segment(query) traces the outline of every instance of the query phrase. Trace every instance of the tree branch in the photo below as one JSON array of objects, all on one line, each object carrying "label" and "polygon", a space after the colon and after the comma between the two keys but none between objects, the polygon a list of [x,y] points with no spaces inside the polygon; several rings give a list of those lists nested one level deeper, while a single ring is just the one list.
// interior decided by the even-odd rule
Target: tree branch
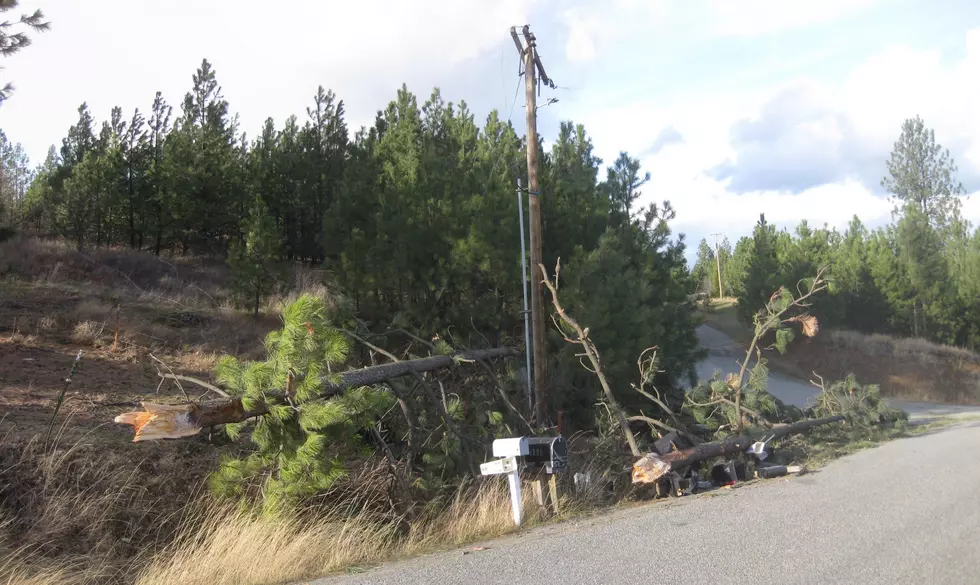
[{"label": "tree branch", "polygon": [[[284,401],[284,395],[276,392],[267,392],[264,400],[246,410],[240,397],[198,403],[192,402],[179,405],[164,405],[143,403],[146,412],[128,412],[116,417],[115,422],[133,425],[136,430],[135,441],[191,436],[207,426],[240,422],[269,413],[270,402],[274,405]],[[372,385],[409,374],[414,374],[453,366],[457,359],[479,360],[518,355],[513,348],[504,347],[492,349],[464,352],[450,356],[433,356],[347,371],[338,375],[336,383],[325,379],[319,397],[325,398],[343,393],[349,388]]]},{"label": "tree branch", "polygon": [[607,399],[608,405],[613,412],[629,446],[633,455],[639,457],[640,451],[624,414],[613,394],[607,380],[601,370],[598,350],[588,339],[588,332],[579,325],[577,321],[565,312],[559,301],[557,293],[557,286],[560,263],[560,258],[555,270],[555,282],[553,283],[545,276],[547,272],[543,264],[539,264],[539,269],[544,277],[542,281],[552,294],[552,303],[561,320],[573,329],[577,335],[577,339],[571,340],[566,337],[568,341],[581,345],[592,366]]},{"label": "tree branch", "polygon": [[224,398],[231,398],[231,395],[216,386],[202,380],[189,376],[171,373],[165,374],[161,372],[158,372],[158,376],[163,379],[171,379],[177,381],[182,381],[191,383],[197,385],[217,394]]}]

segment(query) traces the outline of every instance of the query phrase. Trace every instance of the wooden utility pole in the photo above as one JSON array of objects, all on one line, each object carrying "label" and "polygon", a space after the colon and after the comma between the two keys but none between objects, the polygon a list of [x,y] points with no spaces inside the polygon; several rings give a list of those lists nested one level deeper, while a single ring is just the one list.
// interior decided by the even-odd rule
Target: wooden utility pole
[{"label": "wooden utility pole", "polygon": [[717,273],[719,284],[719,294],[718,298],[720,299],[724,296],[723,291],[722,273],[720,263],[720,256],[718,240],[718,236],[722,234],[716,233],[711,235],[713,235],[715,240],[716,256],[716,263]]},{"label": "wooden utility pole", "polygon": [[523,62],[526,81],[526,120],[529,208],[531,272],[532,287],[531,292],[532,334],[535,401],[534,420],[538,426],[545,425],[545,411],[547,403],[546,374],[546,337],[542,282],[546,275],[538,273],[542,258],[541,212],[538,170],[538,139],[536,125],[536,87],[537,77],[548,86],[554,88],[554,84],[546,74],[536,49],[535,38],[528,25],[524,25],[522,33],[526,46],[522,44],[516,27],[511,27],[511,35]]}]

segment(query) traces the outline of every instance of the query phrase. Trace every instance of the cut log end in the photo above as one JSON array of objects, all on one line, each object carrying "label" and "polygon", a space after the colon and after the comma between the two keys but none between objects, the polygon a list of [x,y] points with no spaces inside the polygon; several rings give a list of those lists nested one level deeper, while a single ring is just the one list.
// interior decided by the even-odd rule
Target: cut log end
[{"label": "cut log end", "polygon": [[115,417],[114,422],[133,426],[135,431],[133,442],[152,440],[185,438],[198,434],[202,427],[197,423],[195,414],[197,409],[195,404],[167,405],[148,403],[143,402],[144,411],[126,412]]},{"label": "cut log end", "polygon": [[671,464],[662,460],[657,454],[649,453],[634,463],[632,470],[632,481],[634,484],[639,483],[643,484],[656,482],[667,473],[671,470]]}]

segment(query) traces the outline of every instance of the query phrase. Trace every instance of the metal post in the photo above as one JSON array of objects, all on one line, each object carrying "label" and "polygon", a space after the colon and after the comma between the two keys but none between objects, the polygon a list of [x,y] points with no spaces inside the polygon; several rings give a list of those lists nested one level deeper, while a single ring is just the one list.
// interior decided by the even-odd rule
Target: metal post
[{"label": "metal post", "polygon": [[526,372],[529,409],[530,414],[534,413],[535,398],[532,383],[531,356],[532,351],[527,290],[527,275],[526,256],[522,191],[520,177],[517,180],[517,190],[520,230],[522,275],[523,308],[526,351]]}]

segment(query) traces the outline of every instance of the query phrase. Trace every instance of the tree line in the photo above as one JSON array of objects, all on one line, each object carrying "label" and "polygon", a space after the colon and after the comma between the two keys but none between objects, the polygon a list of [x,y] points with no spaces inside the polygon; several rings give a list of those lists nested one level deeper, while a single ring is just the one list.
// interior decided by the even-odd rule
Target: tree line
[{"label": "tree line", "polygon": [[[257,309],[259,297],[284,284],[276,269],[294,262],[321,265],[349,299],[353,315],[373,326],[406,326],[428,334],[449,332],[483,346],[523,342],[520,245],[516,179],[526,185],[526,143],[495,110],[479,125],[465,102],[447,103],[436,88],[424,102],[403,86],[370,125],[349,134],[343,101],[322,86],[315,92],[303,120],[293,115],[280,124],[269,118],[256,138],[247,137],[223,95],[214,68],[204,59],[178,110],[158,92],[146,114],[140,108],[127,115],[117,106],[100,126],[83,103],[59,150],[52,147],[17,209],[20,226],[70,240],[79,250],[92,246],[124,246],[156,253],[227,255],[248,307]],[[634,359],[647,345],[661,344],[665,388],[689,376],[696,358],[695,313],[686,296],[691,287],[682,238],[672,235],[669,224],[675,214],[667,201],[641,208],[635,204],[649,175],[624,151],[605,171],[583,126],[564,121],[551,148],[540,156],[544,262],[553,268],[561,258],[563,292],[605,350],[613,377],[626,386]],[[552,332],[556,359],[570,367],[553,369],[553,384],[594,384],[561,342],[560,334]],[[593,397],[563,393],[574,406],[592,408]]]},{"label": "tree line", "polygon": [[[751,236],[740,238],[733,251],[727,240],[718,247],[725,295],[738,297],[740,316],[747,321],[781,283],[790,286],[813,273],[817,267],[827,266],[830,283],[829,293],[816,301],[812,311],[826,324],[861,331],[921,337],[937,342],[978,349],[980,342],[980,232],[961,216],[963,186],[956,177],[957,167],[949,152],[936,142],[934,132],[918,117],[906,121],[886,165],[887,173],[881,183],[895,205],[889,225],[869,230],[856,215],[843,233],[826,227],[814,229],[804,221],[793,231],[777,230],[762,215]],[[702,288],[718,294],[715,251],[702,239],[693,275]]]}]

